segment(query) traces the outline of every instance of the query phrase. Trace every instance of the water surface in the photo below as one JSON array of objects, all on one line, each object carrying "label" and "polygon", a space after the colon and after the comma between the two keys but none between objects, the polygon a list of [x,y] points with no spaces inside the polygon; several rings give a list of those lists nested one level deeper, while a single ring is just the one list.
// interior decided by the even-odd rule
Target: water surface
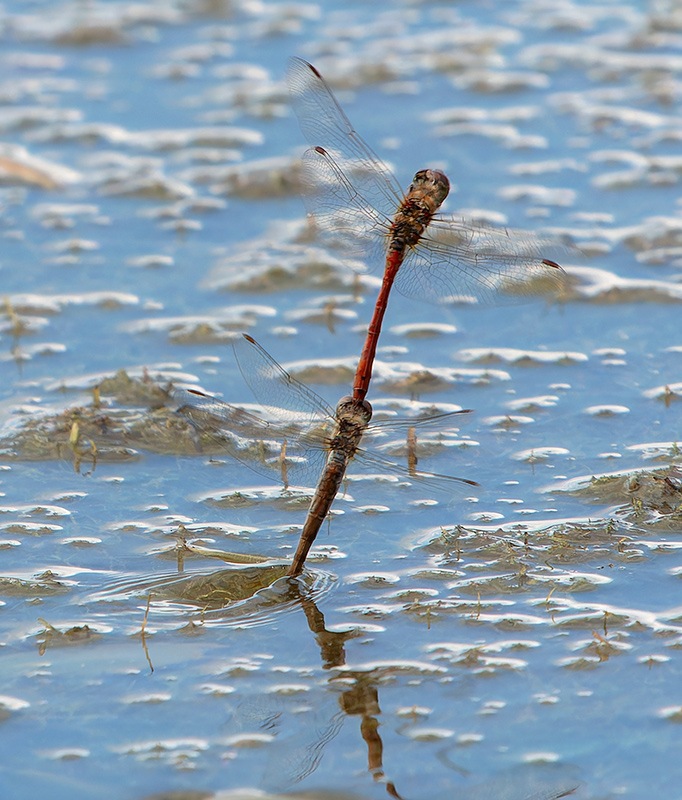
[{"label": "water surface", "polygon": [[[613,797],[673,796],[682,776],[675,756],[682,716],[680,577],[680,304],[679,121],[681,12],[676,3],[337,3],[36,3],[4,4],[0,42],[2,65],[0,399],[0,629],[2,676],[3,796],[64,798],[297,796],[504,797]],[[452,493],[376,471],[348,481],[298,586],[280,579],[304,519],[308,492],[282,488],[238,462],[198,446],[168,401],[168,384],[194,385],[238,405],[255,403],[234,362],[230,338],[244,330],[332,404],[347,393],[378,283],[355,274],[306,229],[293,168],[304,145],[282,85],[287,58],[295,53],[315,63],[332,84],[352,121],[405,184],[423,166],[443,168],[455,186],[447,208],[564,240],[570,289],[559,302],[432,306],[392,296],[369,397],[381,416],[470,408],[475,412],[420,435],[420,467],[476,480],[481,487]],[[398,433],[378,441],[382,455],[402,458]]]}]

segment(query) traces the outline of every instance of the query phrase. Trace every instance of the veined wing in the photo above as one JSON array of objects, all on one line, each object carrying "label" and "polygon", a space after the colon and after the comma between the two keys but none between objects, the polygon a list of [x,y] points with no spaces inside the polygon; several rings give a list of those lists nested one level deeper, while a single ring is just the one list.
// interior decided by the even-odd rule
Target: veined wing
[{"label": "veined wing", "polygon": [[343,169],[351,171],[358,192],[368,203],[389,216],[393,214],[402,198],[402,192],[390,170],[356,132],[327,84],[315,67],[300,58],[291,58],[286,78],[292,105],[304,136],[313,147],[321,146],[341,163]]},{"label": "veined wing", "polygon": [[[346,253],[365,260],[378,271],[384,265],[386,244],[391,222],[388,215],[376,209],[371,199],[362,194],[362,182],[347,174],[323,147],[314,147],[306,151],[302,158],[302,178],[304,185],[304,202],[309,213],[314,217],[322,238],[330,239],[332,244],[341,246]],[[393,214],[397,208],[398,200],[389,211]]]},{"label": "veined wing", "polygon": [[294,425],[275,424],[242,409],[194,390],[175,389],[172,396],[178,404],[178,412],[190,420],[196,431],[197,448],[203,453],[227,455],[236,459],[257,473],[284,485],[315,486],[326,459],[326,431],[318,427],[314,432]]},{"label": "veined wing", "polygon": [[382,456],[373,451],[368,452],[363,449],[359,449],[349,467],[349,475],[356,474],[352,466],[356,462],[365,469],[389,474],[431,489],[440,493],[451,494],[452,492],[461,493],[466,486],[473,487],[479,486],[478,482],[468,479],[425,471],[418,469],[411,470],[404,466]]},{"label": "veined wing", "polygon": [[432,425],[441,425],[448,422],[461,414],[465,414],[472,413],[473,409],[458,409],[458,410],[411,417],[391,417],[383,419],[373,419],[367,430],[369,432],[375,431],[379,432],[384,431],[389,432],[406,430],[412,427],[420,428]]},{"label": "veined wing", "polygon": [[440,302],[458,298],[475,300],[484,304],[538,295],[559,295],[567,279],[562,268],[546,254],[567,248],[550,239],[544,239],[529,232],[488,227],[460,217],[438,218],[433,220],[419,243],[407,254],[395,281],[396,289],[406,296]]},{"label": "veined wing", "polygon": [[241,374],[257,400],[263,406],[271,409],[273,413],[285,422],[297,422],[307,428],[323,427],[334,421],[334,411],[327,402],[309,387],[293,377],[247,333],[233,343],[235,355]]}]

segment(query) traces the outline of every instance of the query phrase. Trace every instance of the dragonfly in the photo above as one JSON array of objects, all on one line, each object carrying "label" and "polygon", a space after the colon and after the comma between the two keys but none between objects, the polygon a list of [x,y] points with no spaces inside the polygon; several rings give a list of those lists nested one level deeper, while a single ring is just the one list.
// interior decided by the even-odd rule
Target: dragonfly
[{"label": "dragonfly", "polygon": [[[401,424],[393,420],[381,420],[370,425],[373,411],[368,400],[344,396],[334,409],[309,387],[292,376],[250,335],[243,334],[233,345],[238,366],[247,384],[259,402],[276,419],[268,420],[194,389],[176,390],[175,397],[181,404],[177,410],[192,421],[202,440],[208,438],[213,448],[217,442],[227,452],[258,471],[276,474],[287,489],[291,482],[301,483],[311,477],[320,475],[288,575],[296,576],[301,573],[306,558],[341,486],[348,466],[354,458],[377,470],[409,477],[447,490],[458,485],[479,486],[475,481],[416,470],[414,464],[408,471],[377,453],[367,453],[359,448],[363,435]],[[467,408],[451,412],[408,421],[407,428],[449,418],[469,412]]]},{"label": "dragonfly", "polygon": [[460,216],[439,216],[437,212],[450,191],[448,176],[438,169],[420,169],[404,194],[390,170],[356,132],[324,78],[314,66],[299,58],[292,58],[286,76],[292,106],[304,135],[312,146],[302,157],[303,196],[309,213],[317,222],[322,236],[328,236],[349,253],[365,257],[370,268],[383,271],[383,278],[354,379],[353,398],[363,400],[367,393],[380,332],[392,285],[405,296],[439,302],[458,298],[491,303],[506,294],[527,295],[561,290],[564,274],[560,264],[542,256],[542,250],[552,244],[526,232],[487,227]]}]

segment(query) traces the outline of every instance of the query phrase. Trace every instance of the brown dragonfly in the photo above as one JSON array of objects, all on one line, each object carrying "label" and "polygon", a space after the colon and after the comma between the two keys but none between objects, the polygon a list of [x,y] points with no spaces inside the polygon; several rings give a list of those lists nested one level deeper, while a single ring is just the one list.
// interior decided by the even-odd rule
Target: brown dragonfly
[{"label": "brown dragonfly", "polygon": [[270,412],[272,419],[266,419],[195,390],[177,390],[175,396],[181,403],[179,411],[194,422],[200,441],[208,442],[213,449],[217,444],[226,452],[259,472],[278,477],[284,486],[317,484],[300,540],[289,574],[296,575],[301,572],[305,558],[339,490],[350,462],[354,460],[376,471],[400,476],[448,491],[460,486],[477,486],[476,481],[419,471],[414,464],[408,470],[375,452],[369,453],[359,447],[365,433],[370,435],[401,426],[407,428],[447,420],[469,411],[462,410],[399,422],[389,420],[370,423],[373,409],[366,400],[357,400],[350,396],[342,398],[334,409],[312,389],[293,377],[249,335],[245,334],[233,344],[241,374],[261,405]]},{"label": "brown dragonfly", "polygon": [[383,279],[354,379],[353,398],[361,401],[367,395],[380,331],[392,286],[405,295],[437,302],[457,298],[488,302],[500,299],[502,295],[528,295],[560,290],[564,273],[558,263],[542,256],[542,250],[551,246],[531,233],[483,226],[461,216],[438,217],[436,213],[449,193],[449,180],[441,170],[424,169],[417,172],[407,192],[403,193],[389,169],[356,132],[318,69],[302,59],[292,58],[286,77],[293,107],[303,133],[312,146],[302,157],[305,200],[309,213],[317,220],[321,234],[330,236],[348,252],[366,258],[369,267],[383,273]]}]

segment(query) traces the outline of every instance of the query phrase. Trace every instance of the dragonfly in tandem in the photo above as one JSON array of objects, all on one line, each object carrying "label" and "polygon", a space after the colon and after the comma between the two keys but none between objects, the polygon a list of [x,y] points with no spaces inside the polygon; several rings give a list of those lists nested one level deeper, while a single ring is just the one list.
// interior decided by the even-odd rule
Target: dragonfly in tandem
[{"label": "dragonfly in tandem", "polygon": [[462,216],[437,216],[438,209],[447,197],[450,186],[445,173],[435,169],[418,170],[407,192],[403,193],[390,170],[356,132],[323,77],[314,66],[299,58],[292,58],[286,78],[292,105],[304,135],[312,146],[302,157],[304,201],[323,236],[330,236],[349,253],[366,259],[369,267],[383,272],[383,278],[354,379],[353,398],[361,402],[367,395],[380,331],[392,285],[405,296],[437,301],[459,298],[487,302],[498,301],[502,295],[528,295],[560,291],[565,273],[556,262],[542,256],[542,251],[555,243],[542,240],[531,233],[484,226]]},{"label": "dragonfly in tandem", "polygon": [[309,387],[292,376],[249,335],[243,334],[233,345],[239,369],[259,403],[276,418],[273,422],[195,390],[177,390],[175,396],[180,405],[178,410],[192,421],[199,435],[199,441],[221,449],[259,472],[276,473],[285,486],[318,481],[288,575],[293,576],[300,574],[309,551],[343,481],[348,465],[355,458],[376,471],[402,476],[450,490],[459,485],[477,486],[476,481],[418,471],[415,463],[407,470],[376,453],[367,453],[359,448],[363,435],[402,426],[408,429],[430,423],[448,421],[458,414],[469,413],[465,409],[403,421],[383,420],[371,424],[372,408],[368,401],[344,396],[334,410]]}]

